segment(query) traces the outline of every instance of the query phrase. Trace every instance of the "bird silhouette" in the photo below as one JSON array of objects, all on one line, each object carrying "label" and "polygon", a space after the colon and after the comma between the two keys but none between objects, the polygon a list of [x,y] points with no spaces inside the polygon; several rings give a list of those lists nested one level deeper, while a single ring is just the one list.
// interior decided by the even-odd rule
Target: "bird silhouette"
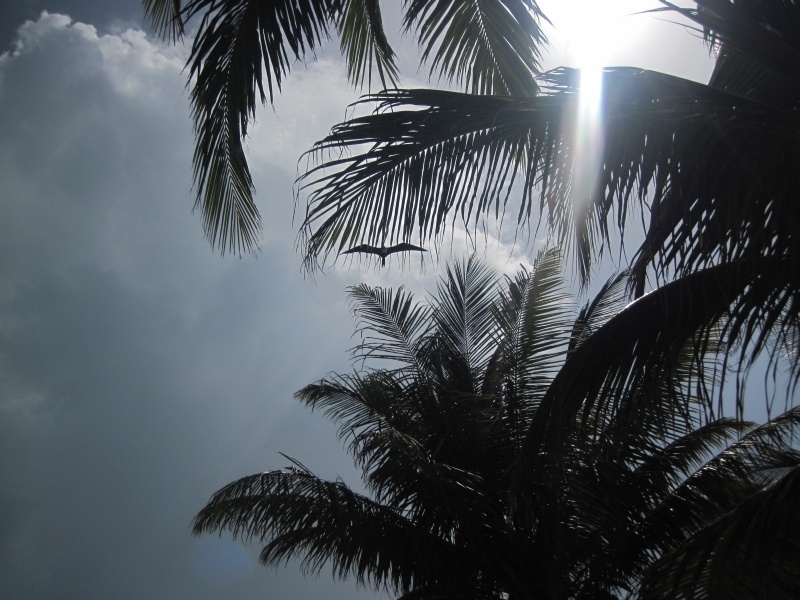
[{"label": "bird silhouette", "polygon": [[401,243],[396,245],[388,247],[383,246],[379,247],[363,244],[352,248],[341,253],[343,254],[358,253],[356,252],[375,254],[381,257],[381,265],[385,266],[386,257],[393,253],[408,251],[419,251],[424,252],[428,250],[408,243]]}]

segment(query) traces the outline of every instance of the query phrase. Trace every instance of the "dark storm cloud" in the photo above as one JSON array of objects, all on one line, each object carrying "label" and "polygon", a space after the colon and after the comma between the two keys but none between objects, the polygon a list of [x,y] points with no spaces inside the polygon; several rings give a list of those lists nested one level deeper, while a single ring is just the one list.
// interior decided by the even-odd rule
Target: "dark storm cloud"
[{"label": "dark storm cloud", "polygon": [[[5,595],[22,599],[353,597],[352,585],[330,586],[330,574],[303,580],[295,563],[276,572],[256,564],[257,549],[219,539],[192,539],[187,524],[214,490],[237,477],[285,464],[278,450],[296,456],[322,475],[356,481],[351,464],[322,416],[307,412],[292,399],[292,392],[332,369],[345,369],[351,326],[343,291],[345,280],[335,275],[313,283],[302,278],[293,244],[291,185],[295,159],[252,141],[258,165],[259,200],[267,217],[263,252],[257,257],[219,259],[211,253],[191,212],[191,132],[178,52],[152,44],[137,30],[108,35],[54,13],[22,27],[16,51],[0,59],[0,336],[0,577]],[[296,143],[308,143],[318,133],[298,131]]]}]

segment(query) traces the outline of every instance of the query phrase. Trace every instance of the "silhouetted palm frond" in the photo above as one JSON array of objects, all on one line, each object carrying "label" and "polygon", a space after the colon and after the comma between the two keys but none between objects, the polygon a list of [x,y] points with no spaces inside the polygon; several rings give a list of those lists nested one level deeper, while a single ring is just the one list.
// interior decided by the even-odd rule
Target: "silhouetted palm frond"
[{"label": "silhouetted palm frond", "polygon": [[348,67],[348,78],[354,84],[362,88],[366,80],[368,87],[372,87],[372,71],[373,65],[377,72],[381,87],[385,88],[397,85],[399,74],[395,61],[395,54],[389,43],[384,30],[379,0],[339,0],[342,6],[337,10],[336,20],[342,52],[346,59]]},{"label": "silhouetted palm frond", "polygon": [[495,304],[495,317],[500,327],[495,340],[496,352],[491,369],[487,369],[487,379],[495,393],[503,398],[504,409],[516,444],[520,443],[551,381],[563,364],[569,333],[568,325],[572,317],[572,304],[564,288],[560,265],[561,257],[559,251],[549,250],[538,254],[531,272],[522,270],[513,278],[506,278],[506,291],[501,290],[499,299]]},{"label": "silhouetted palm frond", "polygon": [[153,30],[161,37],[172,41],[176,41],[184,35],[183,4],[182,0],[142,0],[145,15],[145,19],[149,22]]},{"label": "silhouetted palm frond", "polygon": [[575,321],[570,342],[570,351],[574,350],[590,337],[593,333],[619,312],[625,306],[627,298],[627,290],[629,273],[623,272],[608,279],[599,289],[594,298],[583,307]]},{"label": "silhouetted palm frond", "polygon": [[327,33],[330,22],[332,0],[313,0],[262,2],[255,0],[191,0],[185,10],[189,18],[202,13],[199,29],[194,41],[188,65],[193,83],[191,101],[197,141],[194,158],[194,174],[197,191],[197,206],[201,207],[205,230],[212,244],[222,251],[253,250],[257,245],[261,218],[253,198],[253,182],[242,145],[258,104],[273,99],[294,63],[316,48]]},{"label": "silhouetted palm frond", "polygon": [[534,0],[406,0],[404,23],[406,31],[415,29],[423,52],[423,61],[432,59],[431,74],[437,73],[448,81],[453,81],[473,94],[532,95],[537,91],[536,75],[540,72],[541,49],[548,43],[539,23],[545,17]]},{"label": "silhouetted palm frond", "polygon": [[433,582],[440,576],[433,569],[455,570],[458,558],[454,549],[408,520],[396,511],[355,493],[341,482],[326,482],[300,469],[285,471],[272,471],[243,478],[219,490],[193,521],[194,534],[226,530],[246,540],[254,539],[266,543],[260,557],[264,563],[278,565],[295,556],[302,557],[302,569],[317,574],[328,562],[337,578],[353,577],[362,584],[408,590],[414,581],[425,581],[427,572]]},{"label": "silhouetted palm frond", "polygon": [[441,367],[445,369],[452,385],[457,385],[465,393],[476,394],[481,388],[481,382],[474,377],[484,372],[495,340],[492,301],[497,292],[498,286],[497,276],[473,254],[465,265],[456,264],[449,267],[438,288],[438,301],[433,314],[442,361]]},{"label": "silhouetted palm frond", "polygon": [[800,575],[800,517],[796,508],[800,499],[800,465],[795,464],[784,476],[738,505],[708,528],[693,536],[671,553],[660,559],[644,578],[638,597],[645,599],[657,598],[664,599],[695,597],[722,598],[763,598],[790,599],[796,597]]},{"label": "silhouetted palm frond", "polygon": [[396,291],[379,287],[373,288],[363,284],[348,288],[352,311],[357,320],[355,335],[360,336],[360,341],[352,350],[353,359],[363,361],[369,359],[394,361],[415,368],[415,377],[423,377],[425,372],[424,357],[425,349],[421,342],[430,327],[430,308],[422,303],[416,302],[410,293],[405,292],[402,286]]},{"label": "silhouetted palm frond", "polygon": [[[582,460],[567,485],[576,489],[566,498],[565,523],[568,553],[583,563],[575,579],[580,592],[603,589],[609,592],[624,590],[636,597],[643,572],[656,592],[670,598],[701,597],[719,574],[717,548],[720,524],[800,465],[800,454],[796,449],[800,413],[795,409],[760,427],[732,419],[715,420],[698,429],[689,423],[665,436],[660,428],[653,429],[646,418],[637,422],[638,429],[616,438],[612,444],[601,442],[579,447]],[[744,544],[736,550],[744,555],[777,554],[769,526],[760,535],[751,530],[747,539],[729,540],[730,544]],[[697,581],[690,571],[681,574],[682,549],[686,546],[705,545],[702,551],[695,546],[695,556],[707,571],[708,582]],[[772,565],[739,565],[739,577],[746,581],[768,576]],[[797,585],[800,578],[785,571],[779,575],[783,592]],[[792,514],[767,516],[775,523],[784,520],[789,531],[796,531]],[[734,596],[753,598],[762,596],[745,586]],[[667,593],[673,575],[680,579],[682,588]],[[601,537],[605,551],[585,552]],[[631,453],[640,457],[634,465],[628,463]],[[597,502],[577,501],[591,498],[604,499]],[[608,424],[616,429],[614,419]],[[761,510],[754,509],[749,518]],[[791,553],[791,545],[783,549]],[[753,521],[751,527],[762,525]]]},{"label": "silhouetted palm frond", "polygon": [[[426,90],[397,90],[366,97],[364,101],[378,103],[378,112],[340,124],[311,151],[322,161],[300,179],[310,190],[304,233],[307,254],[321,257],[355,240],[402,239],[416,233],[422,242],[437,237],[456,215],[470,225],[513,209],[518,225],[527,226],[531,218],[545,220],[560,242],[575,255],[585,278],[593,255],[608,240],[609,226],[626,227],[630,216],[651,205],[650,225],[633,270],[642,288],[645,267],[653,263],[659,274],[672,267],[682,272],[722,260],[795,251],[794,232],[800,218],[786,195],[799,188],[794,140],[800,122],[792,112],[719,89],[664,74],[630,68],[608,68],[604,75],[603,119],[606,131],[595,186],[579,198],[570,197],[578,153],[575,146],[579,74],[566,68],[548,74],[546,91],[534,98],[482,97]],[[376,215],[392,215],[392,220],[378,219]]]},{"label": "silhouetted palm frond", "polygon": [[[657,390],[665,378],[670,378],[677,359],[682,355],[687,342],[693,341],[700,352],[709,350],[709,336],[721,335],[731,345],[742,343],[747,346],[749,324],[760,314],[751,295],[771,294],[780,278],[781,264],[765,259],[760,265],[728,263],[693,273],[660,288],[636,300],[604,324],[572,352],[550,386],[528,434],[526,456],[537,461],[551,461],[553,454],[540,452],[536,447],[563,448],[575,418],[584,423],[594,414],[617,410],[621,401],[644,387]],[[520,463],[520,481],[528,481],[534,463]],[[665,417],[687,405],[681,398],[675,398],[670,411],[663,413]],[[722,315],[727,315],[728,324],[720,334],[717,325]],[[555,475],[558,469],[539,466],[535,471]],[[663,403],[662,395],[658,394],[654,398]]]}]

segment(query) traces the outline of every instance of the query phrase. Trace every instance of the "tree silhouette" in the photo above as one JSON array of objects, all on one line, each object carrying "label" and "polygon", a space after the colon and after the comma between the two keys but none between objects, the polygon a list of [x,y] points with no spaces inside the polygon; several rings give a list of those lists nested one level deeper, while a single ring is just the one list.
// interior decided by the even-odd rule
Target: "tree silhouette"
[{"label": "tree silhouette", "polygon": [[[298,393],[301,400],[336,419],[363,474],[369,496],[317,478],[302,467],[245,478],[219,491],[195,520],[196,532],[225,530],[265,542],[265,562],[300,554],[311,571],[330,561],[336,573],[388,588],[406,598],[599,597],[629,594],[644,597],[795,597],[798,583],[796,410],[751,431],[739,419],[717,419],[723,388],[712,375],[734,373],[740,418],[748,370],[765,355],[771,377],[785,366],[789,401],[800,374],[800,280],[797,115],[800,98],[800,7],[790,0],[697,0],[690,9],[662,0],[663,10],[693,21],[717,53],[716,69],[707,85],[633,67],[606,67],[601,102],[605,130],[592,173],[582,173],[576,116],[583,88],[579,71],[564,68],[538,74],[539,12],[534,0],[410,0],[404,4],[406,30],[415,31],[431,70],[469,93],[391,88],[361,100],[378,109],[340,124],[311,150],[317,161],[298,182],[309,194],[301,234],[305,266],[314,270],[352,246],[437,242],[459,214],[468,227],[510,210],[521,228],[537,218],[588,283],[595,260],[614,243],[611,232],[641,221],[644,239],[629,261],[629,278],[611,281],[574,323],[562,318],[564,297],[549,298],[554,255],[541,256],[534,271],[509,281],[497,297],[492,277],[474,262],[449,270],[435,304],[415,304],[406,292],[356,287],[350,292],[361,316],[359,358],[391,365],[329,378]],[[188,66],[196,131],[195,180],[208,236],[221,251],[246,251],[256,246],[260,220],[242,144],[257,105],[277,94],[295,61],[309,55],[336,28],[353,83],[369,82],[374,69],[384,87],[399,84],[376,0],[277,2],[250,0],[144,0],[154,26],[167,37],[179,37],[190,19],[200,19]],[[626,289],[633,302],[623,308],[608,298]],[[716,355],[721,362],[709,376],[706,364]]]},{"label": "tree silhouette", "polygon": [[[340,481],[323,481],[295,460],[296,468],[255,474],[232,483],[215,493],[194,521],[194,533],[225,532],[264,544],[260,559],[268,564],[279,564],[289,557],[301,557],[304,569],[317,573],[328,563],[336,576],[387,589],[401,598],[523,598],[612,597],[629,592],[649,597],[677,588],[700,592],[714,577],[697,577],[679,561],[691,561],[696,570],[717,568],[704,553],[719,527],[736,527],[771,490],[790,485],[796,477],[800,456],[794,449],[800,411],[793,411],[759,428],[734,419],[706,419],[703,387],[694,385],[705,376],[689,350],[674,358],[671,368],[621,392],[609,407],[586,402],[585,411],[566,428],[566,452],[559,445],[562,436],[548,435],[547,427],[563,427],[547,397],[560,374],[587,343],[606,328],[623,297],[625,279],[611,279],[597,298],[573,318],[560,278],[558,253],[541,253],[530,273],[524,270],[502,283],[475,259],[448,269],[434,300],[418,304],[409,293],[359,285],[349,290],[361,339],[353,354],[361,369],[345,375],[332,374],[296,394],[311,409],[319,409],[339,424],[339,434],[361,470],[366,494],[358,493]],[[553,456],[563,465],[556,478],[549,462],[536,462],[525,476],[536,484],[531,494],[520,497],[518,479],[531,450]],[[750,556],[756,546],[768,562],[776,558],[768,539],[728,540],[735,551]],[[789,574],[773,586],[795,585],[798,577],[787,560]],[[759,568],[737,563],[740,578],[760,573]]]},{"label": "tree silhouette", "polygon": [[611,67],[604,69],[601,105],[604,137],[588,180],[596,182],[583,191],[575,184],[581,153],[576,138],[578,104],[582,93],[580,71],[562,68],[540,76],[540,93],[532,96],[485,96],[433,90],[390,90],[364,97],[379,110],[337,125],[311,152],[319,161],[300,180],[309,193],[307,215],[303,228],[306,267],[315,268],[350,244],[417,237],[420,244],[439,240],[457,214],[472,228],[485,218],[512,210],[521,228],[537,217],[559,247],[573,259],[585,284],[597,256],[615,244],[609,232],[643,223],[643,240],[629,262],[633,297],[641,297],[648,287],[675,283],[651,301],[650,322],[662,322],[665,334],[683,318],[711,325],[722,313],[729,360],[743,379],[757,357],[766,353],[773,372],[787,366],[791,388],[800,372],[797,347],[800,283],[799,214],[794,198],[800,188],[796,114],[800,99],[800,10],[794,2],[699,0],[695,9],[680,8],[664,1],[664,10],[682,15],[700,25],[719,56],[709,85],[637,68]]}]

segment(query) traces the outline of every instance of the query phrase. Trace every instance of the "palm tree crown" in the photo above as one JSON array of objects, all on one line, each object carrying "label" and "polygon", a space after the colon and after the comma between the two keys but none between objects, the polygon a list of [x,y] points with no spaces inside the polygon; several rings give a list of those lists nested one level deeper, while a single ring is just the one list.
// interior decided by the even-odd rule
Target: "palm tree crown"
[{"label": "palm tree crown", "polygon": [[[307,569],[317,572],[328,562],[336,575],[391,590],[402,598],[527,598],[610,597],[629,592],[651,597],[668,589],[703,589],[702,570],[718,567],[704,552],[715,542],[714,527],[737,527],[771,483],[795,489],[800,456],[792,447],[800,412],[793,411],[758,429],[733,419],[703,419],[706,403],[691,352],[675,358],[670,369],[617,396],[614,406],[585,403],[585,410],[574,414],[567,403],[567,427],[558,419],[559,404],[551,399],[554,383],[592,337],[603,330],[624,294],[624,278],[612,279],[575,320],[560,278],[558,253],[542,252],[531,271],[522,271],[501,286],[492,272],[475,260],[449,268],[434,301],[417,304],[409,293],[359,285],[350,289],[362,340],[353,356],[366,367],[352,374],[332,375],[297,392],[297,398],[339,423],[339,433],[362,472],[367,495],[358,493],[339,481],[322,481],[296,461],[295,468],[262,473],[236,481],[217,492],[195,519],[194,532],[225,531],[264,543],[261,559],[270,565],[298,555]],[[562,466],[555,478],[549,462],[531,463],[530,449],[557,457]],[[569,452],[547,446],[561,438],[546,434],[551,424],[565,430]],[[798,583],[791,568],[778,585]],[[521,472],[530,486],[519,486]]]}]

